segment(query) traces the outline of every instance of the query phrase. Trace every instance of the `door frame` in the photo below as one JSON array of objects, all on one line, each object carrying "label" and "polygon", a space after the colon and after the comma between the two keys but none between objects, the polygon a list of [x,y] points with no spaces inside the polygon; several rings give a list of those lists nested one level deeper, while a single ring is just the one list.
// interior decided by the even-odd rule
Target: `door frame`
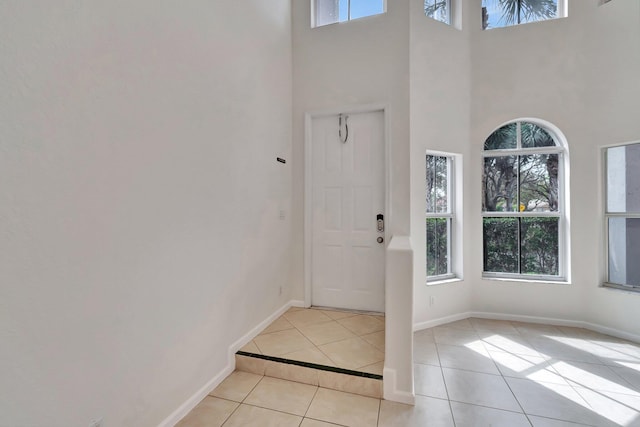
[{"label": "door frame", "polygon": [[[386,249],[391,236],[392,213],[391,192],[391,156],[389,120],[389,108],[384,104],[364,104],[347,106],[340,108],[333,108],[311,111],[305,113],[304,133],[305,131],[304,152],[305,161],[304,168],[304,303],[305,307],[310,307],[312,302],[311,276],[312,254],[312,181],[313,159],[311,146],[312,142],[312,122],[314,118],[343,114],[350,114],[383,112],[383,137],[384,145],[383,149],[384,161],[384,185],[385,227],[384,236]],[[384,286],[386,290],[386,278]],[[385,295],[385,306],[386,304],[386,293]]]}]

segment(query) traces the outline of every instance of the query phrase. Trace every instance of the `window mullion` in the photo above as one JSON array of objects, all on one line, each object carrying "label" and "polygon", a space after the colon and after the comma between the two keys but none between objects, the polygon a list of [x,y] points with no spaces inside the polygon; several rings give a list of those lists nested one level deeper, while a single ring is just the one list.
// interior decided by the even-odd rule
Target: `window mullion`
[{"label": "window mullion", "polygon": [[436,219],[441,218],[453,218],[454,214],[450,213],[439,213],[435,212],[437,213],[426,213],[426,218]]},{"label": "window mullion", "polygon": [[453,236],[453,223],[454,219],[450,217],[447,221],[447,237],[448,241],[447,248],[447,274],[451,274],[452,270],[452,258]]},{"label": "window mullion", "polygon": [[628,212],[630,213],[624,212],[607,212],[604,214],[608,217],[614,218],[618,217],[625,218],[640,218],[640,213]]},{"label": "window mullion", "polygon": [[440,266],[441,252],[440,254],[441,243],[440,234],[438,230],[440,224],[436,220],[436,246],[437,250],[436,265],[436,274],[441,275]]},{"label": "window mullion", "polygon": [[520,188],[521,176],[521,171],[520,173],[521,165],[521,157],[519,154],[516,159],[517,168],[516,172],[517,182],[516,192],[517,191],[516,197],[517,201],[517,212],[521,212],[520,206],[521,206]]},{"label": "window mullion", "polygon": [[563,153],[563,149],[559,147],[531,147],[533,148],[511,149],[503,149],[487,150],[482,152],[482,157],[496,157],[513,155],[520,154],[532,155],[539,154],[556,154],[560,155]]}]

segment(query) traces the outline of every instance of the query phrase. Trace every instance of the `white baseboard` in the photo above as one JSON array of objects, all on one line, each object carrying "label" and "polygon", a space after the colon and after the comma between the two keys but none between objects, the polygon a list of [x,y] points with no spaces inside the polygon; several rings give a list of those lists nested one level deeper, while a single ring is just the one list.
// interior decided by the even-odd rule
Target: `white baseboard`
[{"label": "white baseboard", "polygon": [[307,307],[304,300],[291,300],[289,303],[291,307],[296,307],[303,308]]},{"label": "white baseboard", "polygon": [[396,370],[384,367],[383,372],[383,398],[390,401],[413,405],[415,404],[415,395],[412,393],[397,390],[397,375]]},{"label": "white baseboard", "polygon": [[636,343],[640,343],[640,335],[630,333],[616,329],[607,327],[600,325],[587,322],[583,322],[584,328],[592,330],[597,332],[632,341]]},{"label": "white baseboard", "polygon": [[250,331],[230,346],[228,353],[228,359],[232,361],[234,369],[235,367],[235,353],[252,340],[269,325],[293,306],[298,307],[299,301],[294,301],[292,300],[287,303],[260,323]]},{"label": "white baseboard", "polygon": [[260,323],[250,331],[230,346],[227,352],[227,365],[195,393],[182,404],[170,415],[157,426],[160,427],[173,427],[193,409],[229,375],[235,370],[235,353],[241,348],[248,343],[270,324],[279,317],[291,307],[304,307],[304,302],[296,300],[292,300],[287,303]]},{"label": "white baseboard", "polygon": [[448,316],[423,322],[415,323],[413,329],[414,332],[426,329],[460,320],[466,319],[472,316],[470,312],[464,312],[453,315]]},{"label": "white baseboard", "polygon": [[414,324],[414,332],[448,323],[473,317],[477,318],[535,323],[546,324],[560,326],[577,327],[586,329],[639,343],[640,343],[640,335],[638,335],[612,328],[584,321],[533,316],[498,313],[486,312],[466,312],[457,314]]},{"label": "white baseboard", "polygon": [[563,319],[534,316],[520,315],[498,313],[486,312],[469,312],[469,317],[498,320],[513,321],[546,324],[560,326],[578,327],[585,328],[585,323],[581,321]]},{"label": "white baseboard", "polygon": [[233,366],[228,365],[216,375],[181,405],[168,417],[159,424],[158,427],[173,427],[194,408],[229,375],[234,371]]}]

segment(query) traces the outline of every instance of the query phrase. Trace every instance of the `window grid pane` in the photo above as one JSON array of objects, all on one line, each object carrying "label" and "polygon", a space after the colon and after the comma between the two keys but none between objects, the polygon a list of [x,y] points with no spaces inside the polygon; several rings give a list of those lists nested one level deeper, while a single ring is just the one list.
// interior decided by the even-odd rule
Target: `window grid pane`
[{"label": "window grid pane", "polygon": [[518,191],[518,156],[502,156],[498,157],[484,157],[483,198],[483,211],[488,212],[515,212],[519,210],[517,197]]},{"label": "window grid pane", "polygon": [[517,218],[493,218],[487,217],[483,219],[483,248],[484,272],[509,273],[519,273],[519,226]]},{"label": "window grid pane", "polygon": [[545,154],[541,155],[529,155],[519,156],[519,211],[535,211],[539,212],[544,211],[558,211],[558,168],[559,156],[556,154]]},{"label": "window grid pane", "polygon": [[521,250],[520,259],[520,274],[548,275],[552,276],[559,274],[559,218],[520,218],[520,235],[521,241],[520,246]]},{"label": "window grid pane", "polygon": [[515,149],[517,148],[518,131],[518,127],[517,123],[510,123],[493,132],[485,142],[484,146],[484,150],[492,150]]},{"label": "window grid pane", "polygon": [[427,276],[435,276],[450,274],[450,265],[449,261],[450,257],[451,218],[426,218],[427,265]]},{"label": "window grid pane", "polygon": [[427,177],[426,185],[427,187],[427,213],[450,213],[449,200],[450,197],[449,192],[450,168],[450,159],[443,156],[439,156],[427,155],[426,163]]}]

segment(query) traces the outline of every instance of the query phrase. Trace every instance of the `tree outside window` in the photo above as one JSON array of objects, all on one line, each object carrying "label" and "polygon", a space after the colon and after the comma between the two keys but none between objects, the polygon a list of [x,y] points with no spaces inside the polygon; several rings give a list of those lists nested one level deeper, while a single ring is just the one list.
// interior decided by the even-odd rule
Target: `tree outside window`
[{"label": "tree outside window", "polygon": [[561,231],[563,219],[561,189],[561,173],[563,150],[547,130],[533,123],[525,122],[513,122],[500,128],[490,135],[485,142],[483,156],[482,204],[483,214],[483,255],[485,275],[507,276],[514,275],[559,278],[561,274]]},{"label": "tree outside window", "polygon": [[451,24],[451,0],[424,0],[424,7],[425,15],[429,17],[439,21],[447,24]]},{"label": "tree outside window", "polygon": [[560,9],[563,0],[553,0],[482,0],[483,29],[497,28],[552,19],[561,16]]},{"label": "tree outside window", "polygon": [[427,154],[426,159],[426,269],[428,278],[437,280],[453,276],[452,269],[452,241],[454,214],[453,204],[454,200],[452,196],[453,190],[452,173],[453,157]]}]

